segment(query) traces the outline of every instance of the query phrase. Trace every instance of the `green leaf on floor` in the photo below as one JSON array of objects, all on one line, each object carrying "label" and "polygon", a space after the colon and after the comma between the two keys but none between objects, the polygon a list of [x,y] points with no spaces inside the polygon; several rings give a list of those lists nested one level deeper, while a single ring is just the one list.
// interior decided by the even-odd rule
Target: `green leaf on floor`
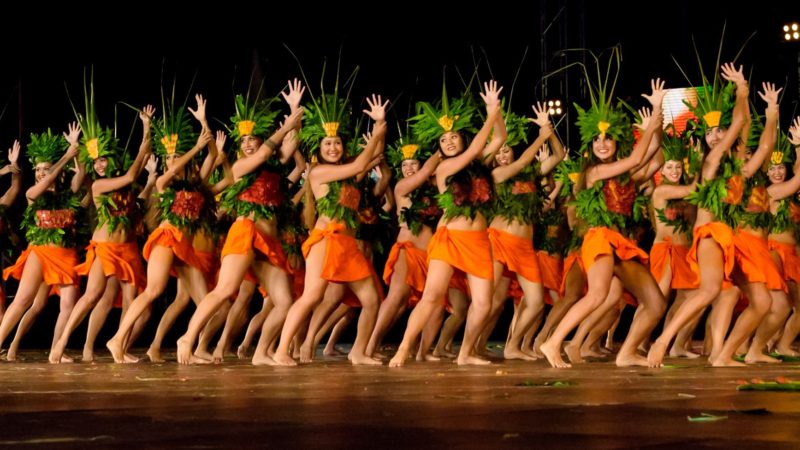
[{"label": "green leaf on floor", "polygon": [[687,420],[694,423],[707,422],[715,422],[724,420],[728,419],[728,416],[719,416],[707,413],[701,413],[700,416],[691,417],[693,416],[687,416]]},{"label": "green leaf on floor", "polygon": [[788,382],[784,383],[774,382],[762,382],[758,383],[747,383],[737,386],[737,390],[744,391],[773,391],[796,392],[800,391],[800,382]]}]

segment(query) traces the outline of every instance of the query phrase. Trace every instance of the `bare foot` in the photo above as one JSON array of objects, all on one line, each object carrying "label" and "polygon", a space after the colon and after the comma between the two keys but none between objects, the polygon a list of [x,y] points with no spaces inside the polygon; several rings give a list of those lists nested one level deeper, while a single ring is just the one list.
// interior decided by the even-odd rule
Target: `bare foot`
[{"label": "bare foot", "polygon": [[570,368],[571,364],[566,363],[561,357],[560,348],[556,348],[553,344],[548,341],[546,341],[540,346],[540,350],[547,360],[550,365],[555,368]]},{"label": "bare foot", "polygon": [[197,349],[193,354],[195,357],[209,361],[213,361],[213,355],[209,352],[207,350],[203,350]]},{"label": "bare foot", "polygon": [[275,366],[277,363],[270,357],[266,355],[254,355],[252,359],[252,364],[256,366],[266,365],[271,366]]},{"label": "bare foot", "polygon": [[618,367],[624,367],[637,366],[648,367],[649,364],[647,359],[637,354],[629,355],[618,354],[615,362]]},{"label": "bare foot", "polygon": [[667,348],[667,344],[660,341],[656,339],[651,346],[647,358],[648,366],[652,368],[661,367],[663,366],[663,358]]},{"label": "bare foot", "polygon": [[224,359],[224,352],[222,348],[217,347],[213,353],[212,356],[212,361],[216,364],[222,363]]},{"label": "bare foot", "polygon": [[240,359],[247,359],[247,355],[249,354],[250,348],[249,346],[240,345],[237,349],[237,353],[236,354],[239,360]]},{"label": "bare foot", "polygon": [[[343,356],[346,354],[335,347],[330,347],[330,348],[326,346],[323,351],[323,355],[328,357]],[[373,357],[375,357],[374,354]]]},{"label": "bare foot", "polygon": [[487,347],[484,347],[480,348],[475,348],[474,354],[480,357],[485,359],[490,358],[495,356]]},{"label": "bare foot", "polygon": [[297,362],[288,355],[284,353],[276,352],[272,359],[277,365],[286,366],[296,366]]},{"label": "bare foot", "polygon": [[780,346],[776,348],[777,353],[778,353],[785,356],[791,356],[793,357],[800,356],[800,353],[796,352],[796,351],[789,347],[780,347]]},{"label": "bare foot", "polygon": [[399,348],[394,357],[390,360],[389,365],[390,368],[398,367],[402,367],[405,363],[405,362],[408,357],[408,352]]},{"label": "bare foot", "polygon": [[457,355],[451,351],[442,348],[436,347],[433,352],[433,356],[448,358],[453,359],[457,357]]},{"label": "bare foot", "polygon": [[580,355],[584,358],[603,358],[607,356],[607,354],[594,348],[586,348],[582,347],[580,350]]},{"label": "bare foot", "polygon": [[576,364],[585,362],[581,355],[581,351],[578,345],[574,345],[571,341],[570,344],[566,345],[564,349],[571,363]]},{"label": "bare foot", "polygon": [[124,363],[124,351],[122,347],[122,343],[117,338],[113,338],[107,342],[106,346],[110,352],[113,358],[115,363]]},{"label": "bare foot", "polygon": [[304,343],[300,348],[300,355],[299,359],[301,363],[311,363],[313,359],[313,353],[311,346]]},{"label": "bare foot", "polygon": [[200,358],[194,355],[192,355],[189,361],[190,366],[191,365],[196,365],[194,364],[201,365],[207,365],[212,364],[213,361],[204,359],[205,358]]},{"label": "bare foot", "polygon": [[140,359],[140,358],[137,357],[129,353],[125,353],[124,356],[124,362],[127,363],[138,363]]},{"label": "bare foot", "polygon": [[747,364],[762,363],[781,363],[781,360],[759,352],[749,352],[745,357],[745,361]]},{"label": "bare foot", "polygon": [[457,364],[461,366],[462,365],[489,365],[492,363],[488,360],[474,355],[470,355],[466,356],[459,356],[457,359]]},{"label": "bare foot", "polygon": [[694,359],[699,357],[700,355],[684,348],[673,345],[669,352],[669,357]]},{"label": "bare foot", "polygon": [[416,361],[421,362],[437,362],[441,361],[441,358],[437,357],[430,353],[426,353],[424,354],[418,353],[416,357]]},{"label": "bare foot", "polygon": [[713,367],[745,367],[746,364],[736,361],[731,358],[726,358],[718,357],[711,363]]},{"label": "bare foot", "polygon": [[363,354],[363,353],[359,354],[355,354],[352,352],[347,356],[352,365],[382,365],[382,362],[373,358]]},{"label": "bare foot", "polygon": [[95,357],[94,353],[93,348],[89,348],[85,347],[83,350],[82,357],[82,362],[93,362],[95,361]]},{"label": "bare foot", "polygon": [[74,363],[74,358],[71,357],[67,355],[62,355],[61,358],[60,362],[65,364]]},{"label": "bare foot", "polygon": [[505,360],[519,360],[534,361],[538,359],[534,356],[524,352],[520,349],[516,348],[505,347],[503,355]]},{"label": "bare foot", "polygon": [[540,334],[534,339],[533,346],[533,354],[539,357],[544,357],[543,353],[541,351],[541,346],[545,341],[541,334]]},{"label": "bare foot", "polygon": [[181,337],[177,342],[177,346],[176,357],[179,364],[190,364],[192,359],[192,355],[191,342],[185,337]]},{"label": "bare foot", "polygon": [[387,359],[388,357],[386,354],[381,351],[376,350],[372,353],[372,357],[378,359]]},{"label": "bare foot", "polygon": [[152,347],[148,349],[147,353],[146,353],[152,364],[153,363],[162,363],[166,361],[161,357],[160,349],[157,349]]}]

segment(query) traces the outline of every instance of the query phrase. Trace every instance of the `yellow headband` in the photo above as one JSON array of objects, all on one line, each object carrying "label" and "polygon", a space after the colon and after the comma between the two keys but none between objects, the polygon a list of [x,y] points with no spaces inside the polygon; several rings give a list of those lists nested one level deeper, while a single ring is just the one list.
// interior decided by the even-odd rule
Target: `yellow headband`
[{"label": "yellow headband", "polygon": [[600,121],[597,126],[600,132],[600,134],[601,138],[605,139],[605,136],[607,131],[610,127],[610,123],[604,121]]},{"label": "yellow headband", "polygon": [[408,144],[401,147],[401,151],[404,160],[413,159],[415,158],[413,158],[419,147],[419,145],[413,144]]},{"label": "yellow headband", "polygon": [[94,138],[86,142],[87,153],[93,161],[98,158],[99,154],[99,143],[97,138]]},{"label": "yellow headband", "polygon": [[703,116],[703,119],[709,127],[718,127],[720,123],[722,112],[720,111],[710,111]]},{"label": "yellow headband", "polygon": [[322,126],[325,132],[326,137],[336,137],[338,132],[339,124],[340,126],[339,122],[323,122]]},{"label": "yellow headband", "polygon": [[177,148],[178,140],[178,134],[170,134],[172,135],[162,137],[161,141],[160,141],[165,148],[167,156],[174,154]]},{"label": "yellow headband", "polygon": [[239,132],[240,136],[251,135],[256,124],[253,120],[243,120],[238,123]]}]

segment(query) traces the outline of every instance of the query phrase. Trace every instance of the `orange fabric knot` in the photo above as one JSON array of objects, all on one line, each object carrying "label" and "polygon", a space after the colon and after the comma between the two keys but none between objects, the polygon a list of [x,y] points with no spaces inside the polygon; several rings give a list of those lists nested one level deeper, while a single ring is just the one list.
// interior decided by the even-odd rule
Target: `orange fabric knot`
[{"label": "orange fabric knot", "polygon": [[58,210],[38,210],[36,211],[38,226],[43,229],[64,229],[73,226],[75,222],[75,211],[70,209],[62,209]]},{"label": "orange fabric knot", "polygon": [[627,216],[631,216],[636,194],[635,185],[631,179],[625,184],[621,184],[615,179],[608,179],[603,186],[603,192],[607,208],[611,212]]},{"label": "orange fabric knot", "polygon": [[352,210],[357,210],[359,205],[360,199],[360,192],[355,186],[348,184],[342,184],[339,197],[338,204]]},{"label": "orange fabric knot", "polygon": [[730,177],[726,183],[727,194],[723,201],[723,202],[734,205],[738,205],[741,201],[743,196],[744,190],[744,178],[740,175],[735,175]]},{"label": "orange fabric knot", "polygon": [[198,219],[205,200],[202,194],[198,192],[181,190],[175,193],[175,199],[171,208],[171,212],[181,217],[186,217],[193,220]]},{"label": "orange fabric knot", "polygon": [[510,192],[514,195],[519,195],[523,194],[536,193],[536,186],[533,181],[515,181]]},{"label": "orange fabric knot", "polygon": [[745,211],[749,213],[763,213],[769,211],[769,197],[768,192],[765,186],[757,186],[752,189]]},{"label": "orange fabric knot", "polygon": [[246,189],[239,194],[238,199],[244,201],[261,205],[274,207],[280,205],[284,199],[284,195],[280,188],[281,186],[281,178],[279,174],[264,170],[258,176],[251,186]]}]

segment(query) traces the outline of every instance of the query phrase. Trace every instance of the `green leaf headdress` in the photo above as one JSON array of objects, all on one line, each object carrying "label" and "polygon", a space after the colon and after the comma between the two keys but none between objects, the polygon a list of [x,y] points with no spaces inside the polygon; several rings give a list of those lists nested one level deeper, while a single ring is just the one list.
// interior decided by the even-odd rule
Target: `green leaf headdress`
[{"label": "green leaf headdress", "polygon": [[472,121],[477,109],[467,93],[452,101],[448,98],[445,80],[443,81],[442,98],[436,105],[426,102],[417,102],[416,107],[416,115],[409,119],[412,124],[413,132],[420,144],[427,146],[436,141],[443,134],[450,131],[457,132],[462,130],[474,133],[477,131]]},{"label": "green leaf headdress", "polygon": [[60,135],[54,135],[49,128],[46,132],[38,134],[31,133],[30,137],[31,141],[27,146],[27,154],[32,165],[35,166],[42,163],[54,163],[62,156],[67,145],[65,139]]},{"label": "green leaf headdress", "polygon": [[108,163],[105,176],[115,176],[119,164],[118,143],[110,129],[101,127],[96,114],[94,95],[93,74],[92,70],[88,86],[86,80],[86,73],[84,69],[84,96],[85,110],[83,114],[78,112],[70,97],[70,103],[76,118],[81,128],[82,133],[80,143],[78,159],[88,172],[94,175],[93,165],[95,160],[101,157],[107,158]]},{"label": "green leaf headdress", "polygon": [[794,146],[790,141],[788,135],[779,129],[776,144],[770,158],[769,165],[777,165],[782,164],[793,165],[796,154]]},{"label": "green leaf headdress", "polygon": [[402,162],[406,160],[416,160],[421,163],[428,159],[431,155],[430,146],[421,145],[415,135],[407,128],[404,134],[398,122],[398,134],[400,137],[391,145],[386,149],[386,156],[390,165],[394,170],[397,177],[402,179],[401,172]]},{"label": "green leaf headdress", "polygon": [[[596,80],[592,80],[587,68],[583,63],[578,62],[567,65],[565,69],[573,65],[578,65],[583,69],[590,97],[591,104],[589,108],[585,109],[574,103],[578,115],[577,124],[581,138],[583,150],[590,150],[593,139],[598,135],[604,137],[608,135],[617,142],[617,154],[620,155],[630,151],[634,141],[630,119],[623,107],[619,104],[615,105],[612,104],[614,92],[619,75],[622,57],[619,45],[611,48],[611,50],[606,67],[605,77],[601,72],[601,62],[599,57],[589,50],[580,50],[588,53],[594,59],[596,74]],[[593,158],[593,153],[589,151],[590,158]]]},{"label": "green leaf headdress", "polygon": [[530,121],[528,117],[515,114],[508,108],[504,115],[505,124],[508,135],[505,144],[513,148],[523,142],[528,145],[528,139],[527,135],[530,128]]},{"label": "green leaf headdress", "polygon": [[[701,79],[701,86],[696,87],[697,97],[696,106],[684,99],[684,103],[697,118],[689,121],[687,126],[696,137],[703,138],[707,129],[715,127],[729,127],[732,121],[733,110],[735,103],[735,85],[722,79],[719,72],[725,29],[723,25],[722,36],[719,44],[713,79],[711,83],[706,76],[694,38],[692,39]],[[672,58],[689,84],[693,85],[691,80],[676,59]],[[747,42],[746,40],[733,60],[735,63]]]},{"label": "green leaf headdress", "polygon": [[320,96],[314,96],[307,78],[298,58],[290,48],[286,47],[297,62],[308,91],[311,103],[304,106],[303,126],[299,138],[308,158],[313,161],[322,139],[326,137],[339,137],[346,138],[351,130],[350,123],[352,111],[350,103],[350,94],[360,67],[356,66],[341,86],[345,96],[340,96],[341,47],[340,49],[333,92],[326,93],[324,84],[327,65],[327,60],[323,64],[320,80]]},{"label": "green leaf headdress", "polygon": [[275,121],[281,110],[272,110],[273,104],[278,102],[278,97],[262,98],[263,80],[254,98],[251,97],[249,88],[245,96],[238,94],[235,97],[235,115],[231,117],[232,126],[229,130],[231,135],[237,143],[243,136],[248,135],[255,136],[266,139],[270,133]]},{"label": "green leaf headdress", "polygon": [[560,182],[562,186],[558,196],[562,197],[567,197],[571,195],[573,185],[578,182],[585,164],[584,158],[579,155],[576,157],[562,160],[557,166],[554,178],[556,182]]},{"label": "green leaf headdress", "polygon": [[691,176],[695,174],[702,166],[702,153],[693,151],[691,145],[688,132],[680,133],[676,130],[674,124],[668,124],[662,137],[662,141],[661,145],[664,161],[678,161],[683,163],[683,167],[684,173]]},{"label": "green leaf headdress", "polygon": [[171,94],[167,99],[162,82],[161,99],[163,115],[153,123],[153,129],[157,154],[162,158],[173,154],[182,155],[191,149],[197,137],[193,129],[190,116],[187,107],[189,96],[188,92],[181,105],[176,105],[175,97],[176,91],[176,83],[174,79]]}]

